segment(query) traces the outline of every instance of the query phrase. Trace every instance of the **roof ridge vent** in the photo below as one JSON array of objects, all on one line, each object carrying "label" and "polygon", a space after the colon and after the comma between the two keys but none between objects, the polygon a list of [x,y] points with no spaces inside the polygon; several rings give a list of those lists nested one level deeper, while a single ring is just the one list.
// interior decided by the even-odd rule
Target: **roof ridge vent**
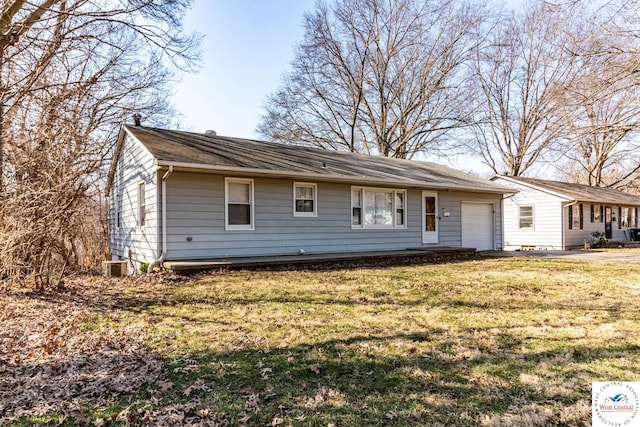
[{"label": "roof ridge vent", "polygon": [[213,130],[205,130],[204,135],[209,136],[217,136],[217,132]]}]

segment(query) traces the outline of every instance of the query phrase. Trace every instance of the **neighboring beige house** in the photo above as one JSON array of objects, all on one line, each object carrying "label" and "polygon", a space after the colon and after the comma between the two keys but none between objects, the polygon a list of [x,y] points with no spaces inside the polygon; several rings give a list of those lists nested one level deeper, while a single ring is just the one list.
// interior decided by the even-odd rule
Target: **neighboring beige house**
[{"label": "neighboring beige house", "polygon": [[504,250],[561,250],[580,247],[595,240],[592,233],[597,232],[604,233],[609,240],[624,241],[634,239],[634,229],[638,229],[638,208],[640,208],[640,197],[626,193],[605,188],[529,178],[500,176],[495,176],[490,179],[503,186],[508,186],[518,191],[513,194],[505,197],[503,204],[504,226]]},{"label": "neighboring beige house", "polygon": [[122,126],[106,190],[110,203],[110,239],[111,253],[114,260],[127,260],[130,271],[145,263],[157,265],[167,261],[205,260],[278,255],[342,253],[432,247],[465,247],[483,250],[502,248],[501,208],[503,195],[511,191],[488,180],[432,163],[396,159],[219,136],[212,133],[203,134],[137,126]]}]

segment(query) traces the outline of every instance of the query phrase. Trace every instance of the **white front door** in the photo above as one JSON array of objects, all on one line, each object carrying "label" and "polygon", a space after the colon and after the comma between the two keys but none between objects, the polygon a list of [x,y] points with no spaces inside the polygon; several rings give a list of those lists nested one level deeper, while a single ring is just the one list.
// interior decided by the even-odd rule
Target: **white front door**
[{"label": "white front door", "polygon": [[423,191],[422,194],[422,240],[423,244],[427,244],[438,243],[438,213],[437,192]]}]

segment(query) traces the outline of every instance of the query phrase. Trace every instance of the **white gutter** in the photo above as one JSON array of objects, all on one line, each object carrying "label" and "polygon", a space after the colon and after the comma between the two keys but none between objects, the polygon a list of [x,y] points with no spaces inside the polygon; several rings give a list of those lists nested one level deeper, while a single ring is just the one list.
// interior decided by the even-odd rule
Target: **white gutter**
[{"label": "white gutter", "polygon": [[173,171],[173,165],[170,165],[168,169],[161,179],[162,182],[161,187],[161,194],[162,204],[161,208],[162,224],[162,231],[161,235],[162,245],[162,251],[160,257],[151,263],[148,268],[148,272],[152,272],[154,269],[162,264],[166,258],[167,251],[166,212],[166,180]]}]

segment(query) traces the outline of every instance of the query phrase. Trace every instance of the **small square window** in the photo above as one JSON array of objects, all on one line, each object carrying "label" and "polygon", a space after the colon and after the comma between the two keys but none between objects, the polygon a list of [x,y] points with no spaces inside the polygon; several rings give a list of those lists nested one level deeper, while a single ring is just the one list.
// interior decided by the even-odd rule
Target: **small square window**
[{"label": "small square window", "polygon": [[519,206],[519,228],[533,228],[533,206]]}]

